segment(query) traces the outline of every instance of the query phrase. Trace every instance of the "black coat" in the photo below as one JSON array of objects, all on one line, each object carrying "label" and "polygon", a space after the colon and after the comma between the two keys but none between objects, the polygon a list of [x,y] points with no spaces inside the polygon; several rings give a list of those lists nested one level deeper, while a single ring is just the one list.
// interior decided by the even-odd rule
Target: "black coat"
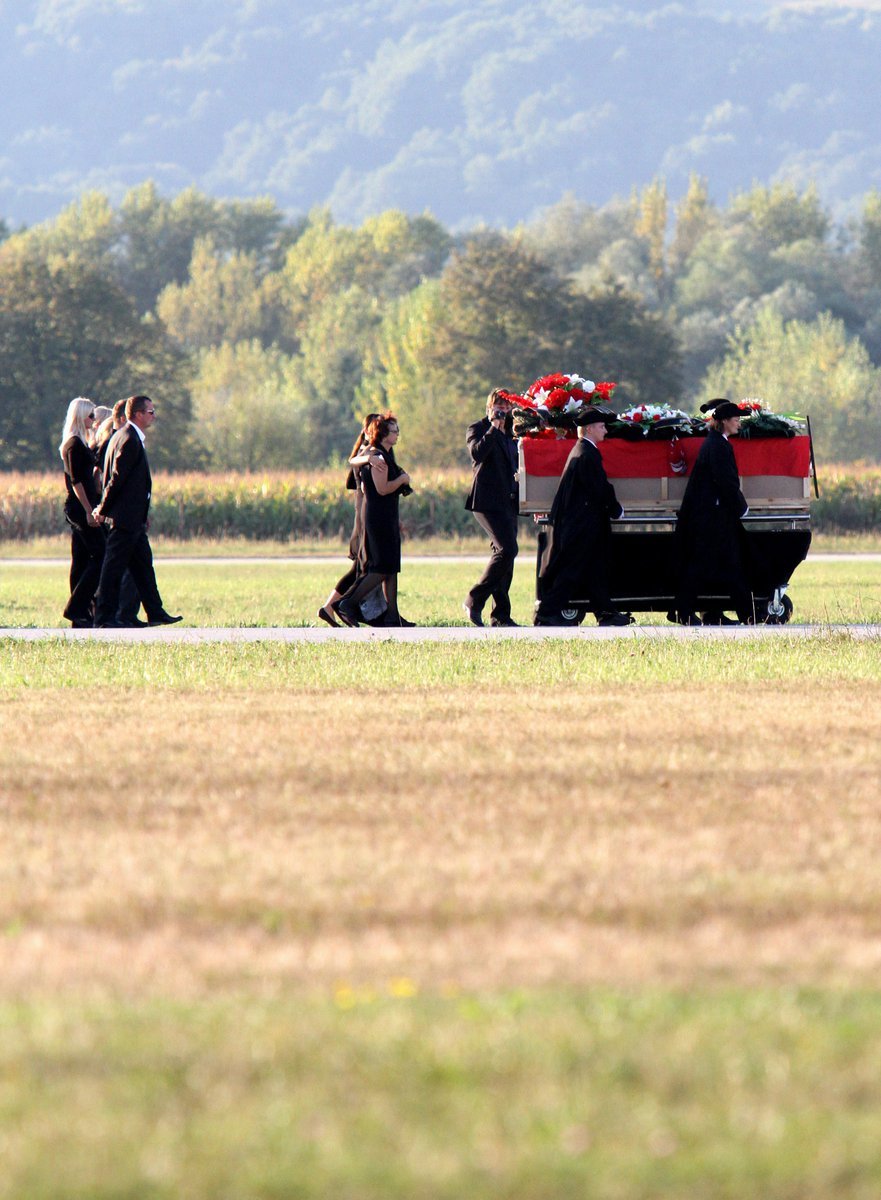
[{"label": "black coat", "polygon": [[464,505],[469,511],[484,512],[515,511],[518,499],[512,455],[513,439],[493,426],[487,417],[470,425],[467,431],[467,444],[473,467],[472,484]]},{"label": "black coat", "polygon": [[608,480],[599,450],[588,438],[579,438],[569,455],[549,515],[551,526],[540,568],[540,575],[545,589],[553,589],[559,576],[572,577],[578,570],[595,577],[600,591],[604,591],[608,568],[609,541],[611,536],[611,519],[620,517],[623,512],[613,486]]},{"label": "black coat", "polygon": [[99,512],[121,529],[135,530],[147,523],[152,486],[152,479],[146,452],[138,432],[131,424],[127,424],[113,435],[107,448],[104,469],[102,498],[98,507]]},{"label": "black coat", "polygon": [[742,577],[744,551],[742,518],[749,508],[742,492],[734,452],[728,440],[719,431],[711,430],[699,452],[690,476],[678,516],[677,535],[682,571],[686,572],[703,587],[726,586]]}]

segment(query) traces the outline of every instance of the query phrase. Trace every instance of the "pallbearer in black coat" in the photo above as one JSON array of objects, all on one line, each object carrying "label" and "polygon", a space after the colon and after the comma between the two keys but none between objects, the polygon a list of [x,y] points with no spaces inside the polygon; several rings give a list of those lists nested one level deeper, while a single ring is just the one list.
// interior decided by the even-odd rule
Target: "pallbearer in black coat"
[{"label": "pallbearer in black coat", "polygon": [[512,433],[512,403],[499,388],[488,396],[486,417],[467,428],[467,444],[473,467],[472,485],[465,504],[490,539],[492,553],[485,571],[466,596],[463,608],[471,624],[483,626],[482,611],[488,599],[492,597],[490,624],[494,626],[513,626],[509,595],[518,548],[517,535],[517,448]]},{"label": "pallbearer in black coat", "polygon": [[[748,512],[748,504],[741,490],[735,455],[728,439],[738,433],[744,411],[727,399],[718,399],[701,406],[703,412],[713,412],[712,425],[693,467],[678,516],[677,537],[679,572],[675,618],[680,624],[697,625],[702,623],[697,611],[699,595],[720,594],[729,598],[740,623],[754,620],[753,597],[745,579],[742,517]],[[723,616],[719,618],[724,624],[736,623]]]},{"label": "pallbearer in black coat", "polygon": [[563,625],[562,611],[575,599],[586,598],[600,625],[628,625],[633,618],[614,609],[609,592],[609,560],[612,519],[623,517],[623,509],[606,474],[598,446],[605,437],[608,425],[615,415],[590,407],[579,418],[579,437],[567,460],[550,513],[551,528],[539,571],[542,597],[535,615],[535,625]]},{"label": "pallbearer in black coat", "polygon": [[151,549],[147,534],[152,479],[145,447],[145,435],[155,419],[155,405],[148,396],[132,396],[126,402],[126,424],[112,436],[106,452],[101,500],[92,511],[95,519],[108,525],[109,531],[96,599],[95,625],[101,627],[118,627],[121,623],[117,616],[121,581],[126,568],[130,570],[145,608],[149,625],[170,624],[182,620],[165,612],[156,582]]}]

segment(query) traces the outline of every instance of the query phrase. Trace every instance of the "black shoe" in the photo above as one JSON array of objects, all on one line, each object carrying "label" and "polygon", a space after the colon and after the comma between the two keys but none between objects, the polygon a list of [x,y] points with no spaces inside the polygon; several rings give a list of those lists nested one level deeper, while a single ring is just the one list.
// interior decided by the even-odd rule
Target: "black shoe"
[{"label": "black shoe", "polygon": [[[124,627],[131,628],[147,628],[149,623],[137,617],[134,617],[129,620],[124,620],[119,623]],[[175,618],[179,620],[183,618]]]},{"label": "black shoe", "polygon": [[375,626],[387,628],[393,627],[398,628],[407,628],[416,627],[416,623],[407,620],[400,616],[393,616],[385,613],[382,618],[373,623]]},{"label": "black shoe", "polygon": [[510,618],[497,618],[493,617],[490,621],[491,627],[519,627],[519,623]]},{"label": "black shoe", "polygon": [[565,626],[569,623],[563,619],[562,614],[546,614],[541,616],[536,616],[533,621],[533,626],[558,627]]},{"label": "black shoe", "polygon": [[615,611],[601,612],[597,616],[597,625],[606,627],[611,626],[620,627],[627,626],[634,623],[634,619],[630,613],[626,613]]},{"label": "black shoe", "polygon": [[93,626],[100,629],[113,628],[117,629],[126,627],[119,622],[115,620],[97,623]]},{"label": "black shoe", "polygon": [[92,628],[94,623],[91,619],[85,618],[68,618],[71,622],[72,628],[77,629],[88,628]]},{"label": "black shoe", "polygon": [[359,626],[360,612],[355,605],[348,601],[342,598],[336,605],[336,613],[345,625],[353,628]]},{"label": "black shoe", "polygon": [[339,628],[341,623],[336,620],[334,615],[333,606],[330,608],[323,606],[318,609],[318,618],[325,622],[330,626],[334,628]]},{"label": "black shoe", "polygon": [[484,627],[484,623],[482,619],[481,611],[467,601],[463,605],[463,610],[467,618],[471,624],[477,627]]},{"label": "black shoe", "polygon": [[[177,623],[183,620],[183,615],[174,616],[170,615],[163,609],[156,615],[148,619],[147,626],[152,627]],[[142,627],[144,622],[138,622],[135,627]]]}]

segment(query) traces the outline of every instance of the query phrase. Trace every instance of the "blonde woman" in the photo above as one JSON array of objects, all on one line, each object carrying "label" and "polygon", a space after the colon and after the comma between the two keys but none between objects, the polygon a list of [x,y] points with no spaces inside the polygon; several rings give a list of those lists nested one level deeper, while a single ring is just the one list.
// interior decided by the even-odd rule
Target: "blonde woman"
[{"label": "blonde woman", "polygon": [[78,397],[70,402],[65,419],[59,450],[63,465],[67,496],[64,508],[65,518],[71,529],[71,543],[70,596],[63,613],[76,629],[93,625],[93,604],[104,556],[105,536],[92,511],[100,498],[95,477],[95,460],[89,442],[95,421],[95,405],[88,398]]}]

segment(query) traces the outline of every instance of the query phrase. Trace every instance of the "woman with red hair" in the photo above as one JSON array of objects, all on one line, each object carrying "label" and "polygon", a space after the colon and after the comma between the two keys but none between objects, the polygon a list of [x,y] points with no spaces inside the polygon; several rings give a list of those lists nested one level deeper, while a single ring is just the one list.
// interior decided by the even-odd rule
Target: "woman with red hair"
[{"label": "woman with red hair", "polygon": [[367,430],[367,446],[349,462],[357,472],[364,495],[363,514],[365,573],[337,604],[336,612],[347,625],[356,626],[362,618],[359,608],[360,602],[381,583],[388,607],[383,625],[412,626],[412,622],[405,621],[397,610],[397,579],[401,566],[401,538],[398,508],[400,495],[409,493],[410,476],[396,463],[394,452],[399,433],[398,421],[390,411],[373,419]]}]

